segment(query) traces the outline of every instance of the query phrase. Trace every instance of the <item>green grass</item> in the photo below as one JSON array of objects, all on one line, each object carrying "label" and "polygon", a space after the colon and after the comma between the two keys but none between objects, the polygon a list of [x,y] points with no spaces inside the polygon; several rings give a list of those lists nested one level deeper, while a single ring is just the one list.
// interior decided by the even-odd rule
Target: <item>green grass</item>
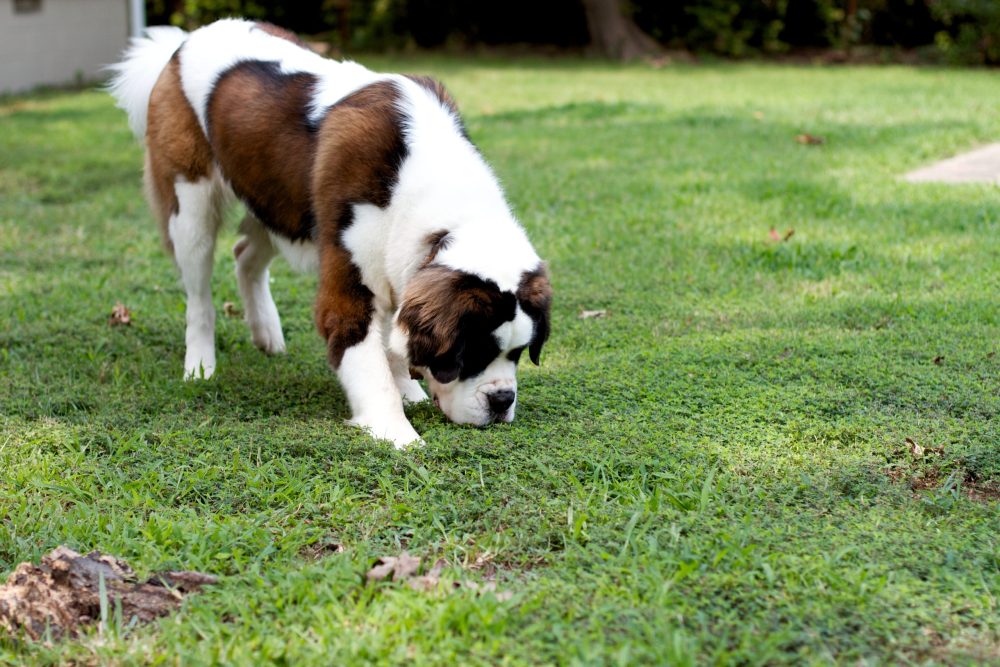
[{"label": "green grass", "polygon": [[[655,69],[554,61],[520,62],[376,59],[376,68],[438,73],[464,107],[472,136],[495,166],[540,253],[549,260],[556,294],[552,337],[539,368],[523,367],[517,422],[480,431],[450,424],[429,405],[408,411],[427,446],[399,453],[343,425],[348,411],[311,320],[314,280],[276,261],[274,291],[290,343],[287,357],[267,359],[253,348],[243,322],[219,317],[219,372],[208,382],[182,383],[184,296],[140,194],[140,149],[107,95],[53,93],[2,101],[0,112],[0,575],[60,544],[117,554],[143,573],[180,567],[222,574],[220,585],[188,600],[179,614],[147,627],[47,645],[0,638],[0,663],[345,664],[360,662],[460,664],[565,664],[1000,663],[1000,355],[1000,194],[994,186],[909,185],[897,179],[904,171],[1000,136],[1000,91],[993,73],[930,69],[737,65]],[[424,594],[397,584],[363,585],[373,559],[404,549],[429,561],[446,558],[448,579],[483,581],[491,563],[509,600],[465,590]],[[238,302],[231,253],[219,251],[215,303]],[[109,328],[106,317],[117,300],[133,309],[133,326]],[[310,557],[325,542],[344,544],[345,552]],[[802,131],[826,138],[820,147],[795,143]],[[787,243],[769,240],[771,228],[795,231]],[[605,319],[578,319],[583,309],[608,309]],[[929,450],[917,459],[906,438]],[[230,224],[222,248],[237,238]]]}]

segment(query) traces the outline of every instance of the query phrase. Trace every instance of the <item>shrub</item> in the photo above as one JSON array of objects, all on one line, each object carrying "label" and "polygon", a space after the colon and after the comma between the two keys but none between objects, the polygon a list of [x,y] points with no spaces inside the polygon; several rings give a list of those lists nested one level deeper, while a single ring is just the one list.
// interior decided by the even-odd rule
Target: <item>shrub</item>
[{"label": "shrub", "polygon": [[[737,0],[629,0],[626,7],[640,26],[664,45],[732,57],[780,53],[795,48],[849,47],[864,44],[911,48],[935,43],[948,61],[958,64],[1000,64],[1000,0],[757,0],[748,3]],[[561,47],[584,47],[588,39],[581,0],[514,0],[472,3],[454,0],[284,0],[146,0],[150,23],[173,23],[190,29],[225,16],[238,15],[270,21],[304,34],[327,33],[341,48],[368,49],[407,46],[437,47],[447,43],[470,44],[549,44]]]},{"label": "shrub", "polygon": [[930,11],[945,26],[937,35],[935,40],[938,47],[949,61],[955,64],[1000,64],[1000,3],[995,0],[933,0]]}]

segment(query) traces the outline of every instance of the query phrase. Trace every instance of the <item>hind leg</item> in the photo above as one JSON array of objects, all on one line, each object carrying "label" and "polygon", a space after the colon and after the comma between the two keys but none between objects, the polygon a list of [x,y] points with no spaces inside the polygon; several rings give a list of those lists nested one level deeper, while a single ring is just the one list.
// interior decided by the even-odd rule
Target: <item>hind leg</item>
[{"label": "hind leg", "polygon": [[174,185],[178,206],[177,212],[169,217],[168,232],[187,297],[186,310],[186,350],[184,366],[184,379],[209,378],[214,372],[216,364],[215,347],[215,311],[212,301],[211,280],[215,244],[220,218],[219,194],[216,182],[210,177],[191,182],[179,177]]},{"label": "hind leg", "polygon": [[264,226],[252,214],[247,213],[239,229],[244,236],[235,244],[233,251],[236,258],[236,272],[238,285],[245,311],[245,317],[251,332],[251,337],[255,346],[269,354],[285,353],[285,345],[278,312],[270,291],[268,266],[277,252]]}]

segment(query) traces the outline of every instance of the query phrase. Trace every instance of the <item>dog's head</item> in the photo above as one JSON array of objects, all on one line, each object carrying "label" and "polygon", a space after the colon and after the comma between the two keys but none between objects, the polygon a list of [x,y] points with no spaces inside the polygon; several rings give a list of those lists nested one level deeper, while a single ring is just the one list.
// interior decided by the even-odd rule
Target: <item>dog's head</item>
[{"label": "dog's head", "polygon": [[437,405],[454,422],[482,426],[497,421],[510,422],[514,418],[517,395],[516,370],[520,356],[526,349],[532,362],[538,365],[542,347],[548,336],[552,290],[544,266],[523,272],[516,291],[502,291],[495,282],[457,269],[431,263],[419,269],[407,285],[396,320],[394,349],[408,357],[410,365],[423,376]]}]

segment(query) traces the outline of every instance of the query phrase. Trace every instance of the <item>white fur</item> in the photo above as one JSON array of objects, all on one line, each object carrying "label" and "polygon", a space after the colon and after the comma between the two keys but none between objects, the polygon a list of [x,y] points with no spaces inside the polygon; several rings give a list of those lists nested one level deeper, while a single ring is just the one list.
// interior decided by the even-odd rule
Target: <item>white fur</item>
[{"label": "white fur", "polygon": [[251,331],[251,339],[257,347],[268,354],[276,354],[285,352],[285,343],[277,309],[270,292],[268,266],[277,252],[266,229],[255,217],[248,213],[239,229],[244,235],[234,247],[237,281],[245,311],[245,318]]},{"label": "white fur", "polygon": [[391,307],[392,296],[388,277],[389,273],[386,262],[385,249],[386,240],[391,237],[392,232],[389,220],[379,208],[370,204],[354,204],[353,209],[353,222],[342,234],[341,240],[344,246],[351,254],[354,262],[361,274],[362,281],[373,293],[377,301],[387,308]]},{"label": "white fur", "polygon": [[279,235],[268,232],[271,242],[293,269],[301,273],[315,273],[319,266],[319,254],[315,243],[307,240],[293,241]]},{"label": "white fur", "polygon": [[[429,372],[424,376],[440,408],[453,422],[481,426],[490,423],[493,419],[488,400],[489,394],[502,390],[517,391],[516,365],[501,353],[474,382],[466,381],[455,381],[445,384],[439,383]],[[509,422],[513,420],[516,406],[516,401],[499,420]]]},{"label": "white fur", "polygon": [[108,86],[109,92],[116,98],[118,106],[127,112],[131,128],[136,137],[141,139],[145,136],[148,104],[151,92],[163,69],[173,54],[187,38],[187,33],[176,27],[159,26],[147,29],[144,37],[130,39],[130,45],[123,55],[122,61],[107,68],[113,74]]},{"label": "white fur", "polygon": [[[239,61],[256,60],[279,63],[282,73],[305,72],[318,78],[308,112],[313,121],[320,120],[330,106],[361,87],[378,81],[393,80],[401,91],[400,110],[409,120],[403,131],[408,150],[389,204],[384,210],[369,204],[354,204],[353,222],[341,238],[375,298],[375,315],[364,340],[345,351],[337,373],[352,409],[352,422],[400,447],[420,439],[403,414],[403,403],[427,398],[420,384],[410,378],[406,335],[392,316],[400,304],[396,302],[428,256],[427,237],[447,230],[448,242],[437,254],[434,262],[496,282],[501,290],[515,291],[524,272],[534,270],[541,262],[512,213],[496,178],[478,151],[462,135],[458,118],[429,91],[404,76],[376,74],[355,63],[330,61],[259,29],[251,22],[233,19],[212,24],[188,34],[172,29],[151,29],[146,39],[135,41],[116,71],[111,88],[138,135],[144,134],[149,93],[172,53],[179,47],[181,85],[202,127],[206,128],[207,104],[219,76]],[[228,187],[217,177],[196,183],[176,183],[180,213],[170,219],[169,230],[188,297],[185,377],[210,376],[215,367],[214,320],[210,288],[211,262],[218,223],[218,200]],[[237,278],[254,344],[271,353],[285,350],[280,321],[268,284],[268,263],[279,252],[298,270],[317,271],[318,253],[314,242],[294,242],[269,232],[249,215],[237,247]],[[516,365],[506,357],[509,350],[526,345],[532,336],[533,321],[518,307],[515,319],[492,332],[502,352],[479,376],[442,385],[425,369],[420,369],[444,412],[455,422],[482,425],[493,420],[488,401],[490,392],[516,389]],[[513,420],[516,401],[499,420]]]},{"label": "white fur", "polygon": [[187,296],[186,309],[186,350],[183,376],[187,379],[209,378],[214,372],[216,364],[214,336],[216,315],[212,301],[211,282],[215,243],[220,219],[219,185],[217,179],[210,178],[191,183],[180,179],[174,184],[180,213],[170,216],[168,231],[175,250],[175,255]]},{"label": "white fur", "polygon": [[398,449],[419,440],[419,436],[407,420],[403,411],[401,395],[389,365],[383,339],[383,325],[385,313],[376,311],[365,338],[361,343],[347,349],[337,371],[338,377],[345,390],[352,412],[350,423],[362,427],[377,438],[391,440]]},{"label": "white fur", "polygon": [[[458,131],[454,117],[442,109],[440,103],[423,88],[408,80],[400,83],[405,92],[403,109],[412,120],[405,129],[409,154],[401,167],[398,182],[387,215],[397,221],[389,238],[387,265],[398,271],[407,265],[406,259],[412,260],[413,241],[439,230],[448,230],[452,241],[434,258],[437,263],[495,281],[501,290],[515,291],[523,272],[536,268],[541,261],[509,208],[498,180],[476,149]],[[396,290],[412,276],[412,272],[393,275]]]},{"label": "white fur", "polygon": [[[526,346],[531,339],[534,325],[530,317],[518,306],[514,320],[502,324],[492,333],[502,353],[479,376],[468,381],[455,381],[445,384],[440,383],[429,373],[425,373],[425,378],[441,409],[455,422],[482,425],[490,422],[493,418],[489,405],[489,393],[507,389],[517,392],[516,364],[507,358],[507,353],[516,348]],[[499,417],[500,421],[511,422],[514,418],[517,400],[505,413]]]}]

